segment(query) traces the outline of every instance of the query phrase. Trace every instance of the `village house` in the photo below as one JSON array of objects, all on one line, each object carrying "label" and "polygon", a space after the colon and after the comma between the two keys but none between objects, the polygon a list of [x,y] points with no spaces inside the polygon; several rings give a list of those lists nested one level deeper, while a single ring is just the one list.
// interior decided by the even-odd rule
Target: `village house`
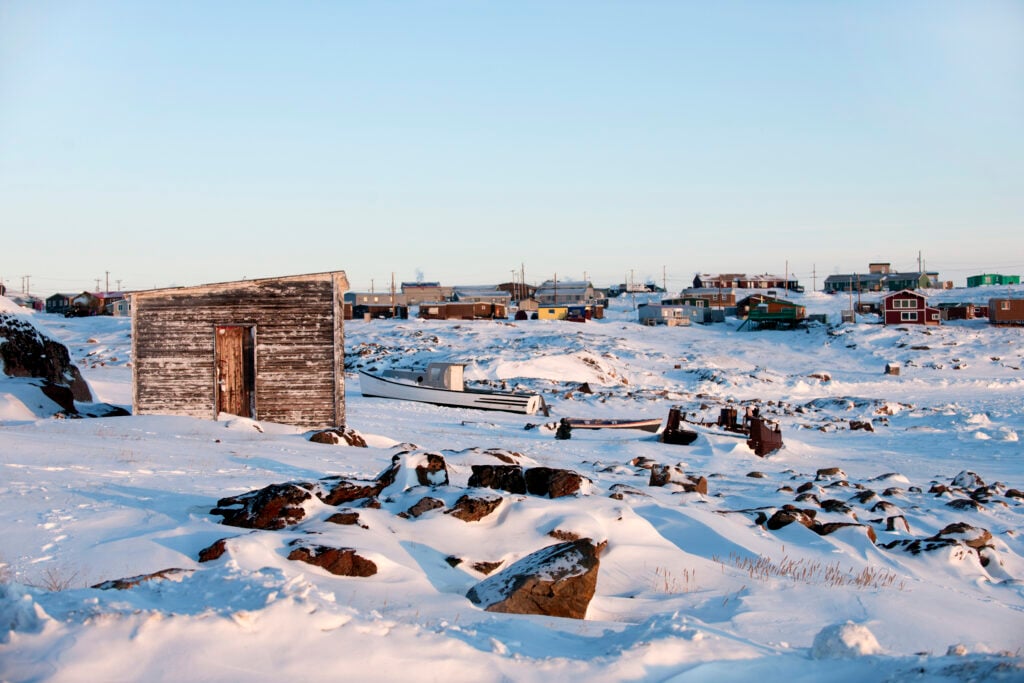
[{"label": "village house", "polygon": [[65,315],[71,310],[71,301],[75,295],[68,293],[55,293],[46,299],[45,304],[45,311],[50,314]]},{"label": "village house", "polygon": [[929,307],[925,296],[917,292],[906,289],[884,296],[881,301],[882,321],[884,325],[897,324],[912,324],[935,325],[941,324],[941,314],[938,308]]},{"label": "village house", "polygon": [[405,304],[411,307],[426,302],[432,302],[447,301],[452,298],[453,288],[449,286],[441,286],[439,282],[401,282],[401,291],[405,298]]},{"label": "village house", "polygon": [[1024,298],[991,298],[988,303],[988,316],[990,324],[1001,325],[1024,325]]},{"label": "village house", "polygon": [[797,292],[803,292],[803,288],[796,279],[769,274],[753,275],[738,273],[710,274],[704,273],[695,275],[692,288],[714,288],[747,290],[752,289],[779,289]]},{"label": "village house", "polygon": [[442,302],[425,302],[420,304],[418,308],[418,317],[422,319],[451,320],[483,320],[508,319],[507,305],[500,303],[493,303],[486,301],[444,301]]},{"label": "village house", "polygon": [[905,289],[921,289],[946,285],[940,282],[938,273],[934,271],[893,272],[889,263],[870,263],[868,273],[833,274],[826,277],[823,290],[825,293],[899,291]]},{"label": "village house", "polygon": [[637,306],[638,320],[640,324],[651,326],[659,325],[676,326],[690,326],[693,322],[688,314],[687,308],[697,311],[708,310],[704,308],[677,306],[672,305],[644,303]]},{"label": "village house", "polygon": [[981,274],[967,277],[967,287],[976,287],[990,285],[1013,285],[1020,284],[1020,275]]},{"label": "village house", "polygon": [[312,428],[344,426],[344,361],[342,295],[349,285],[343,271],[132,292],[133,405],[135,414],[169,414],[214,419],[223,414]]},{"label": "village house", "polygon": [[706,301],[709,307],[721,309],[734,309],[737,301],[737,290],[730,288],[721,289],[704,287],[705,288],[689,288],[682,290],[679,296],[672,299],[663,300],[662,303],[674,304],[678,302],[697,305],[696,300]]},{"label": "village house", "polygon": [[534,297],[537,301],[540,308],[546,307],[593,304],[595,298],[595,291],[592,283],[580,281],[565,281],[549,280],[542,283],[536,291]]},{"label": "village house", "polygon": [[476,286],[458,286],[453,289],[452,300],[457,302],[468,303],[484,303],[499,304],[507,308],[511,305],[512,297],[509,292],[494,287]]}]

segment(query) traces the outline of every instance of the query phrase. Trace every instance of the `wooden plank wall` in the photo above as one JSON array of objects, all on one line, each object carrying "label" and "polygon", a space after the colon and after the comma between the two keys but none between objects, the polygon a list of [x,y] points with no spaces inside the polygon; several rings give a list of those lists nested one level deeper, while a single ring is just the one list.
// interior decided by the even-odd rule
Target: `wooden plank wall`
[{"label": "wooden plank wall", "polygon": [[344,386],[342,293],[348,288],[344,272],[338,272],[133,293],[134,406],[137,414],[159,413],[215,419],[215,328],[219,325],[253,326],[256,330],[256,419],[314,428],[344,425]]}]

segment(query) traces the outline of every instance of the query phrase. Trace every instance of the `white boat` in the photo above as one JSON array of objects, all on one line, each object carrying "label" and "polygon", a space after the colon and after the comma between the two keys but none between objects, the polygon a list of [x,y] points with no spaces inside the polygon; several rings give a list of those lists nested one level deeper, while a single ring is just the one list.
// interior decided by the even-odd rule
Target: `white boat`
[{"label": "white boat", "polygon": [[532,415],[539,411],[548,412],[542,396],[534,393],[499,391],[466,387],[464,381],[464,363],[433,362],[423,370],[386,370],[374,375],[360,369],[360,387],[363,396],[389,398],[422,402],[438,405],[520,413]]}]

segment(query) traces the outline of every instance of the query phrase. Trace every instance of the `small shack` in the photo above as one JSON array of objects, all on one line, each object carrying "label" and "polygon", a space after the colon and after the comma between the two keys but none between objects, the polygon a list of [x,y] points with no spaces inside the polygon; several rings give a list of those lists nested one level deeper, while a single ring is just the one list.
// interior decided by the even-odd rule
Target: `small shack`
[{"label": "small shack", "polygon": [[988,305],[988,318],[991,324],[996,325],[1012,325],[1017,326],[1024,325],[1024,298],[990,298]]},{"label": "small shack", "polygon": [[215,419],[222,413],[310,428],[339,427],[345,423],[344,398],[343,292],[349,287],[344,271],[131,292],[133,364],[133,402],[135,414],[169,414]]}]

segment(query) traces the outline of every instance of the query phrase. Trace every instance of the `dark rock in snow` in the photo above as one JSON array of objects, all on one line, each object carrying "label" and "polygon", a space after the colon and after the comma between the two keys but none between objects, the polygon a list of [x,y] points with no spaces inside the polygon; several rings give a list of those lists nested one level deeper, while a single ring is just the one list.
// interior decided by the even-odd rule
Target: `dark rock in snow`
[{"label": "dark rock in snow", "polygon": [[69,389],[74,401],[91,402],[93,397],[88,385],[77,368],[71,361],[67,348],[62,344],[44,334],[29,322],[14,315],[0,313],[0,361],[4,374],[13,377],[27,377],[43,379],[46,384]]},{"label": "dark rock in snow", "polygon": [[313,497],[309,489],[313,488],[311,484],[305,483],[272,484],[259,490],[221,499],[210,513],[223,516],[222,523],[231,526],[274,530],[298,523],[305,517],[305,511],[301,504]]},{"label": "dark rock in snow", "polygon": [[359,447],[367,447],[366,441],[361,434],[350,428],[340,428],[328,429],[315,432],[308,437],[311,442],[332,445],[344,444],[348,446]]},{"label": "dark rock in snow", "polygon": [[472,473],[468,482],[469,487],[488,488],[507,491],[511,493],[526,493],[526,485],[522,467],[518,465],[471,465]]},{"label": "dark rock in snow", "polygon": [[487,611],[520,614],[532,614],[583,619],[596,588],[600,551],[604,548],[594,544],[590,538],[548,546],[531,554],[471,588],[467,595],[470,600]]},{"label": "dark rock in snow", "polygon": [[449,484],[449,477],[446,462],[443,456],[437,453],[428,453],[426,456],[426,464],[417,465],[415,469],[417,480],[421,486],[444,486]]},{"label": "dark rock in snow", "polygon": [[126,590],[136,587],[145,582],[170,579],[180,576],[193,573],[196,570],[177,568],[169,568],[154,573],[107,581],[90,586],[95,589],[108,590]]},{"label": "dark rock in snow", "polygon": [[448,512],[444,513],[466,522],[470,522],[479,521],[494,512],[501,503],[503,499],[499,497],[476,497],[467,495],[463,495],[456,502]]},{"label": "dark rock in snow", "polygon": [[557,498],[576,494],[580,491],[584,478],[575,472],[568,470],[543,467],[535,467],[527,470],[524,475],[527,492],[533,495]]},{"label": "dark rock in snow", "polygon": [[198,562],[209,562],[220,558],[227,550],[227,539],[219,539],[208,547],[200,551],[198,555]]},{"label": "dark rock in snow", "polygon": [[816,510],[802,510],[790,505],[786,505],[781,509],[777,510],[767,521],[766,525],[769,530],[778,530],[794,522],[797,522],[808,528],[812,528],[815,523]]},{"label": "dark rock in snow", "polygon": [[408,518],[409,517],[417,518],[429,511],[445,507],[444,502],[436,498],[428,497],[424,497],[412,506],[405,512],[399,514],[400,517]]},{"label": "dark rock in snow", "polygon": [[319,545],[305,545],[300,541],[296,541],[291,545],[297,545],[289,554],[287,559],[300,561],[318,566],[335,575],[354,577],[368,577],[377,574],[377,567],[374,562],[359,555],[353,548],[335,548]]}]

